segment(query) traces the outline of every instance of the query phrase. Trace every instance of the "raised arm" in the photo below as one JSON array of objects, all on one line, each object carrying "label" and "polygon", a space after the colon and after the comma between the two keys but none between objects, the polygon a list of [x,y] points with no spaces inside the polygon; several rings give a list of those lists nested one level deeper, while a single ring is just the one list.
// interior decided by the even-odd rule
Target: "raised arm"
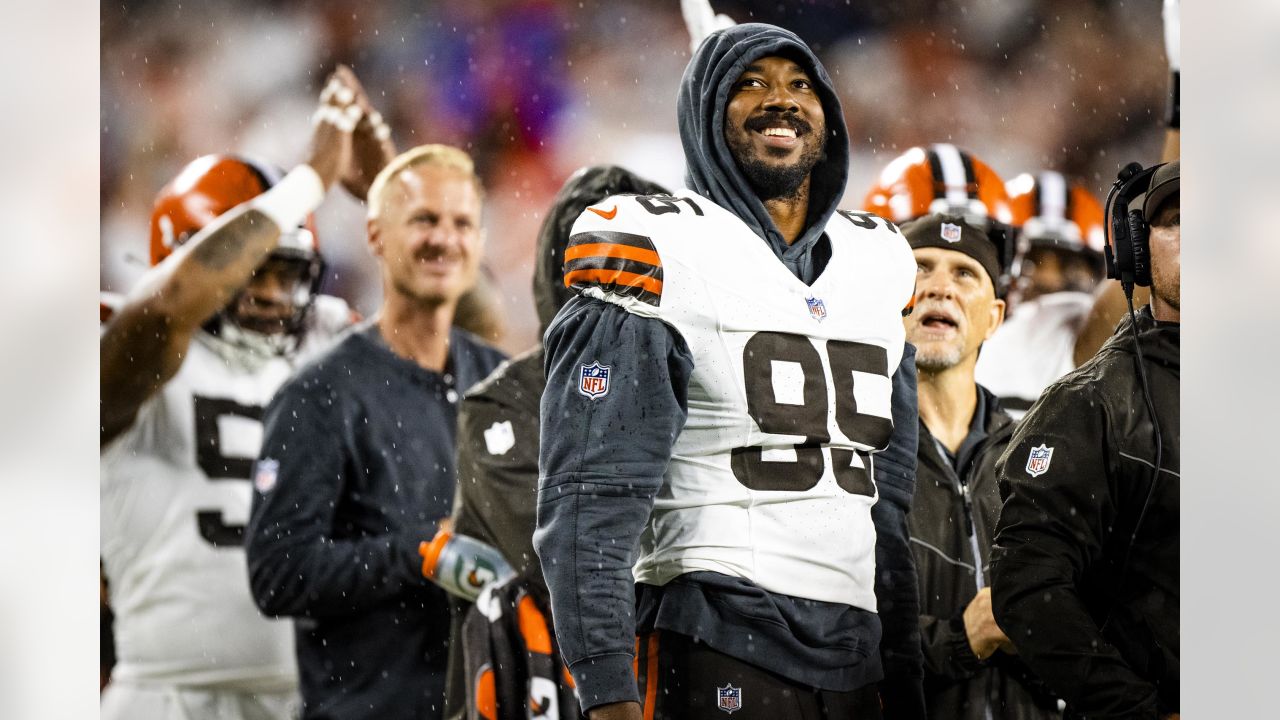
[{"label": "raised arm", "polygon": [[353,92],[335,72],[316,112],[310,157],[269,190],[216,218],[145,275],[103,332],[100,342],[100,444],[107,444],[132,424],[142,404],[178,372],[194,333],[238,293],[276,245],[282,230],[296,227],[322,200],[325,192],[349,163],[352,152],[352,132],[361,115]]},{"label": "raised arm", "polygon": [[681,0],[681,8],[685,23],[690,35],[690,51],[695,52],[703,40],[712,32],[734,26],[736,22],[727,15],[715,13],[710,4],[709,0]]},{"label": "raised arm", "polygon": [[1167,127],[1161,162],[1168,162],[1179,159],[1180,155],[1180,0],[1164,0],[1163,11],[1163,20],[1166,55],[1170,71],[1169,96],[1165,119]]},{"label": "raised arm", "polygon": [[354,197],[362,202],[366,200],[368,191],[375,177],[398,153],[391,136],[390,128],[373,104],[354,72],[345,65],[339,65],[334,73],[334,77],[344,86],[353,90],[355,103],[361,110],[360,118],[352,137],[352,149],[351,162],[347,163],[340,180],[344,188]]}]

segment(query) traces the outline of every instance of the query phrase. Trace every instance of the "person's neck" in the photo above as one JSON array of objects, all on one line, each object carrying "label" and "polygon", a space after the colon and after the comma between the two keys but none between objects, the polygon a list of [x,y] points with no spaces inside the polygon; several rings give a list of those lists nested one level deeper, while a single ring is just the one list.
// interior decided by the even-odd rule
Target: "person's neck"
[{"label": "person's neck", "polygon": [[444,370],[448,358],[449,338],[454,312],[455,303],[427,303],[404,296],[390,289],[376,320],[380,335],[395,354],[417,364],[424,369],[440,372]]},{"label": "person's neck", "polygon": [[977,388],[974,376],[974,362],[966,361],[956,366],[936,373],[920,370],[918,377],[918,401],[920,418],[931,434],[953,453],[957,452],[968,434],[977,405]]},{"label": "person's neck", "polygon": [[1155,320],[1162,322],[1167,322],[1180,323],[1180,308],[1171,305],[1156,295],[1152,294],[1151,302],[1152,314]]},{"label": "person's neck", "polygon": [[798,239],[805,229],[809,200],[810,178],[806,178],[795,194],[785,198],[777,198],[763,201],[764,206],[788,246]]}]

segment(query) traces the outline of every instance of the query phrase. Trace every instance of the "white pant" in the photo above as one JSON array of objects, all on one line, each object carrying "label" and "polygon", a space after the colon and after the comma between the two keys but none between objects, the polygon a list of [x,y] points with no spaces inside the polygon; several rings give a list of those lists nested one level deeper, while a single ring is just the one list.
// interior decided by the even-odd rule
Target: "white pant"
[{"label": "white pant", "polygon": [[102,694],[100,720],[295,720],[300,714],[300,701],[297,692],[254,693],[175,686],[143,685],[111,682]]}]

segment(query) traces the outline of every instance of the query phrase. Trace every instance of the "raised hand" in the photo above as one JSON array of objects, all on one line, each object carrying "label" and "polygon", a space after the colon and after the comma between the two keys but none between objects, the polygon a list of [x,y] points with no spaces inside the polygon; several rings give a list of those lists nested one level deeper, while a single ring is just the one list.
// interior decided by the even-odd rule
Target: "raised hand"
[{"label": "raised hand", "polygon": [[365,90],[352,69],[345,65],[339,65],[333,74],[345,85],[354,91],[354,101],[361,109],[362,115],[353,135],[352,155],[340,178],[343,187],[357,199],[365,200],[370,186],[379,171],[389,163],[397,154],[395,146],[391,139],[391,131],[381,114],[374,108]]},{"label": "raised hand", "polygon": [[681,10],[691,38],[691,51],[696,51],[698,47],[705,38],[714,31],[734,26],[736,22],[725,14],[716,14],[711,7],[709,0],[681,0]]},{"label": "raised hand", "polygon": [[1164,0],[1163,7],[1163,15],[1164,33],[1166,54],[1171,72],[1180,72],[1180,0]]},{"label": "raised hand", "polygon": [[364,113],[357,100],[356,90],[343,75],[340,69],[331,74],[320,96],[319,106],[313,117],[313,130],[310,154],[307,162],[316,172],[327,189],[344,174],[351,161],[353,150],[353,134]]}]

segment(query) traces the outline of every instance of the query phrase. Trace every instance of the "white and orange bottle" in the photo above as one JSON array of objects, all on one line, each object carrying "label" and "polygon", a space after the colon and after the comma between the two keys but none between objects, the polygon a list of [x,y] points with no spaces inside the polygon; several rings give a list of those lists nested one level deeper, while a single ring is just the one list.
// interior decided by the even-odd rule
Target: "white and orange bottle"
[{"label": "white and orange bottle", "polygon": [[497,549],[471,537],[454,533],[447,528],[441,528],[430,542],[421,542],[418,553],[423,557],[422,574],[450,593],[469,601],[474,601],[486,585],[503,583],[515,576],[515,571]]}]

